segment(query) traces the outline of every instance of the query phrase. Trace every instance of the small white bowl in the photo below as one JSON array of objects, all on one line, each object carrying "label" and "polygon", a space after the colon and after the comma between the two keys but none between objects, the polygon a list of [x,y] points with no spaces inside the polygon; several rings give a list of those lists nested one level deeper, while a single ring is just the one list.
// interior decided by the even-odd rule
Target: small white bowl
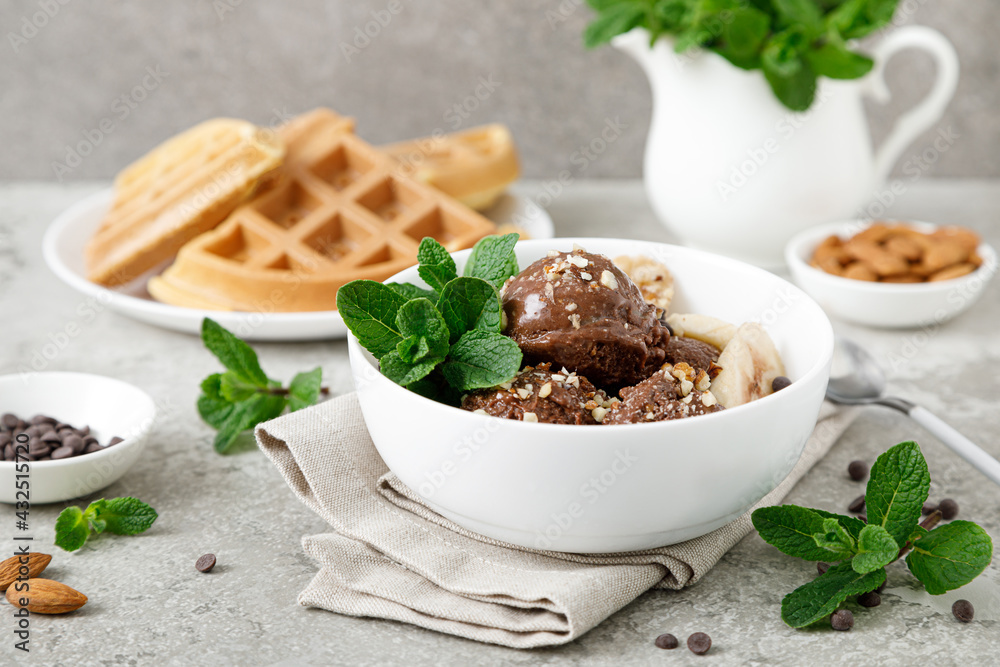
[{"label": "small white bowl", "polygon": [[0,413],[12,413],[27,421],[37,414],[48,415],[77,427],[89,425],[94,435],[103,446],[114,436],[123,437],[123,441],[105,450],[59,460],[28,462],[27,498],[19,494],[16,483],[25,481],[16,468],[24,463],[0,461],[0,502],[11,503],[27,500],[32,504],[52,503],[80,497],[109,486],[127,472],[136,461],[146,443],[155,418],[156,410],[153,399],[140,389],[122,381],[98,375],[68,372],[42,372],[0,376]]},{"label": "small white bowl", "polygon": [[[997,255],[992,247],[983,242],[977,250],[984,262],[975,272],[947,281],[908,284],[876,283],[840,277],[810,266],[809,262],[817,246],[831,234],[846,239],[871,225],[868,221],[854,220],[832,223],[812,228],[797,235],[786,246],[785,257],[795,282],[821,305],[829,314],[845,320],[872,327],[893,328],[917,327],[945,322],[971,307],[997,270]],[[923,222],[898,221],[921,231],[932,232],[938,226]]]},{"label": "small white bowl", "polygon": [[[677,296],[671,311],[709,314],[734,323],[758,320],[773,338],[794,384],[760,400],[713,414],[666,422],[607,426],[529,423],[474,414],[418,396],[382,376],[373,357],[351,335],[347,342],[360,403],[371,438],[388,467],[437,512],[472,531],[524,547],[583,553],[621,552],[667,545],[703,535],[738,517],[785,478],[795,464],[813,428],[824,397],[833,350],[833,330],[823,310],[801,290],[767,271],[724,257],[678,246],[630,240],[561,238],[517,243],[516,250],[522,269],[551,249],[570,250],[575,242],[590,251],[613,256],[643,254],[667,265],[674,276]],[[414,267],[389,279],[422,284]],[[453,254],[460,269],[469,255],[468,250]]]}]

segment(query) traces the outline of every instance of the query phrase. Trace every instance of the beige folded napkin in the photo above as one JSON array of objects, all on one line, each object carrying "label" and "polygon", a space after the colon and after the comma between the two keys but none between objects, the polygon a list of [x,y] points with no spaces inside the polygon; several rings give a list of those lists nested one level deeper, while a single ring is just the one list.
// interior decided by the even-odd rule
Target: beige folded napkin
[{"label": "beige folded napkin", "polygon": [[[652,587],[678,589],[696,582],[751,529],[750,513],[704,536],[672,546],[638,552],[601,555],[584,555],[537,551],[507,544],[471,532],[432,512],[388,470],[371,442],[355,395],[351,393],[257,426],[257,442],[283,475],[297,496],[331,525],[331,532],[303,537],[304,550],[320,564],[321,570],[298,598],[299,604],[349,615],[393,619],[479,641],[519,648],[564,644],[580,636]],[[791,474],[756,506],[776,504],[827,451],[852,421],[855,412],[824,405],[816,428]]]}]

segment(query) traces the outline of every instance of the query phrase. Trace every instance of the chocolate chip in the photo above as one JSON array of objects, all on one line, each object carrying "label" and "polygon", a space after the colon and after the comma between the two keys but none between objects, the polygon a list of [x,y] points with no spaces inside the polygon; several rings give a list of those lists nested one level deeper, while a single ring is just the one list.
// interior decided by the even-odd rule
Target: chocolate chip
[{"label": "chocolate chip", "polygon": [[14,461],[14,451],[13,446],[10,442],[4,446],[3,450],[3,454],[4,460],[9,461]]},{"label": "chocolate chip", "polygon": [[952,606],[952,612],[957,620],[963,623],[968,623],[972,621],[974,617],[974,607],[968,600],[960,599],[955,602]]},{"label": "chocolate chip", "polygon": [[862,481],[868,476],[869,468],[865,462],[860,460],[854,460],[849,463],[848,468],[848,473],[851,478],[856,481]]},{"label": "chocolate chip", "polygon": [[77,433],[82,437],[84,437],[90,434],[90,429],[89,425],[85,425],[85,426],[79,429],[77,429]]},{"label": "chocolate chip", "polygon": [[843,631],[848,631],[854,626],[854,618],[852,612],[842,609],[835,612],[831,615],[831,625],[834,630]]},{"label": "chocolate chip", "polygon": [[776,376],[772,381],[772,391],[777,392],[791,385],[792,383],[790,379],[784,376]]},{"label": "chocolate chip", "polygon": [[848,506],[848,510],[853,513],[860,513],[864,509],[865,505],[865,495],[863,494],[857,498]]},{"label": "chocolate chip", "polygon": [[881,597],[876,591],[871,591],[862,594],[857,597],[857,603],[861,606],[869,608],[879,606],[881,602]]},{"label": "chocolate chip", "polygon": [[99,444],[99,441],[95,437],[91,435],[87,435],[83,440],[85,445],[89,446],[93,444]]},{"label": "chocolate chip", "polygon": [[820,575],[825,574],[829,568],[831,564],[824,562],[817,562],[817,569]]},{"label": "chocolate chip", "polygon": [[953,519],[958,515],[959,509],[957,502],[950,498],[946,498],[941,501],[937,509],[941,511],[943,520],[949,521]]},{"label": "chocolate chip", "polygon": [[78,435],[74,433],[63,438],[62,445],[65,447],[69,447],[73,450],[74,454],[81,454],[85,448],[84,440]]},{"label": "chocolate chip", "polygon": [[18,427],[19,420],[16,416],[10,413],[5,413],[0,419],[0,423],[9,430],[12,430]]},{"label": "chocolate chip", "polygon": [[32,439],[29,443],[28,450],[31,455],[37,457],[47,455],[51,452],[51,447],[46,443],[38,439]]},{"label": "chocolate chip", "polygon": [[70,425],[62,422],[58,422],[55,424],[55,428],[57,431],[64,430],[71,430],[74,428]]},{"label": "chocolate chip", "polygon": [[679,645],[679,641],[673,634],[665,633],[657,637],[654,643],[658,648],[665,649],[676,649]]},{"label": "chocolate chip", "polygon": [[887,584],[887,580],[884,580],[875,590],[875,592],[879,594],[883,592]]},{"label": "chocolate chip", "polygon": [[864,514],[860,514],[856,517],[865,523],[867,523],[867,516]]},{"label": "chocolate chip", "polygon": [[39,425],[46,422],[49,419],[45,415],[37,414],[31,418],[30,423],[33,425]]},{"label": "chocolate chip", "polygon": [[712,642],[710,636],[702,632],[696,632],[689,636],[687,640],[687,647],[694,653],[700,655],[707,653],[711,646]]},{"label": "chocolate chip", "polygon": [[9,444],[13,441],[13,437],[11,433],[4,431],[0,433],[0,448],[4,447]]},{"label": "chocolate chip", "polygon": [[124,441],[124,439],[120,437],[116,436],[111,438],[111,439],[106,446],[106,447],[110,447]]},{"label": "chocolate chip", "polygon": [[56,460],[72,457],[74,453],[73,449],[67,446],[62,446],[51,452],[51,459]]},{"label": "chocolate chip", "polygon": [[939,505],[932,503],[925,503],[922,507],[922,515],[926,515],[931,513],[939,509]]},{"label": "chocolate chip", "polygon": [[42,435],[42,431],[36,426],[29,426],[24,432],[31,438],[37,438]]},{"label": "chocolate chip", "polygon": [[196,569],[204,573],[210,572],[216,564],[216,556],[213,554],[205,554],[198,558],[195,565]]},{"label": "chocolate chip", "polygon": [[105,448],[95,442],[87,445],[84,453],[88,454],[103,450]]},{"label": "chocolate chip", "polygon": [[62,437],[55,430],[50,430],[42,435],[41,438],[42,441],[50,443],[62,443]]}]

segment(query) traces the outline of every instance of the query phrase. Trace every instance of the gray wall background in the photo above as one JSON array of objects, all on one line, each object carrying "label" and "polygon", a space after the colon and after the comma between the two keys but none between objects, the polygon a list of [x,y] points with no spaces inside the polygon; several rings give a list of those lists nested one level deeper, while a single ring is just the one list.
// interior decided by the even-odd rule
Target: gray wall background
[{"label": "gray wall background", "polygon": [[[357,118],[359,135],[376,144],[496,120],[510,125],[518,141],[526,177],[549,178],[568,167],[579,177],[638,177],[651,104],[645,76],[628,57],[610,48],[584,51],[580,35],[592,12],[581,0],[516,0],[484,2],[399,0],[395,16],[385,11],[391,0],[358,0],[127,2],[112,0],[30,0],[0,4],[0,25],[5,39],[0,44],[0,179],[107,179],[158,142],[206,118],[222,115],[241,116],[263,124],[322,104]],[[996,32],[1000,24],[1000,3],[995,0],[901,0],[901,22],[931,25],[949,37],[959,51],[963,70],[959,91],[940,127],[952,126],[960,138],[926,173],[940,177],[1000,177],[1000,51]],[[934,74],[930,60],[908,51],[888,67],[895,102],[885,107],[870,107],[874,138],[883,136],[897,114],[922,96]],[[620,138],[582,173],[570,163],[572,152],[600,133],[606,118],[616,117],[627,126]],[[392,17],[362,49],[355,46],[356,30],[373,20],[373,11]],[[67,151],[89,137],[97,146],[76,164]],[[486,99],[464,110],[461,104],[478,89]],[[932,141],[934,130],[909,150],[916,154]],[[344,54],[344,43],[357,50]]]}]

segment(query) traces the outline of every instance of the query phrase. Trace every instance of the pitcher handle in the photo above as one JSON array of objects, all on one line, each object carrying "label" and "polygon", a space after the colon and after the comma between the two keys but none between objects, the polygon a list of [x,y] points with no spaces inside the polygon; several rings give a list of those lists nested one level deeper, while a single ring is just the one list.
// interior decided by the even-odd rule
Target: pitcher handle
[{"label": "pitcher handle", "polygon": [[936,62],[937,70],[934,86],[924,99],[910,110],[901,114],[893,128],[875,154],[875,173],[880,183],[885,181],[902,152],[922,133],[940,119],[955,92],[959,78],[959,62],[957,54],[951,42],[939,32],[926,26],[908,26],[900,28],[889,34],[873,49],[875,65],[868,79],[867,93],[879,103],[885,104],[892,98],[884,77],[885,66],[889,59],[899,51],[908,48],[917,48],[928,52]]}]

